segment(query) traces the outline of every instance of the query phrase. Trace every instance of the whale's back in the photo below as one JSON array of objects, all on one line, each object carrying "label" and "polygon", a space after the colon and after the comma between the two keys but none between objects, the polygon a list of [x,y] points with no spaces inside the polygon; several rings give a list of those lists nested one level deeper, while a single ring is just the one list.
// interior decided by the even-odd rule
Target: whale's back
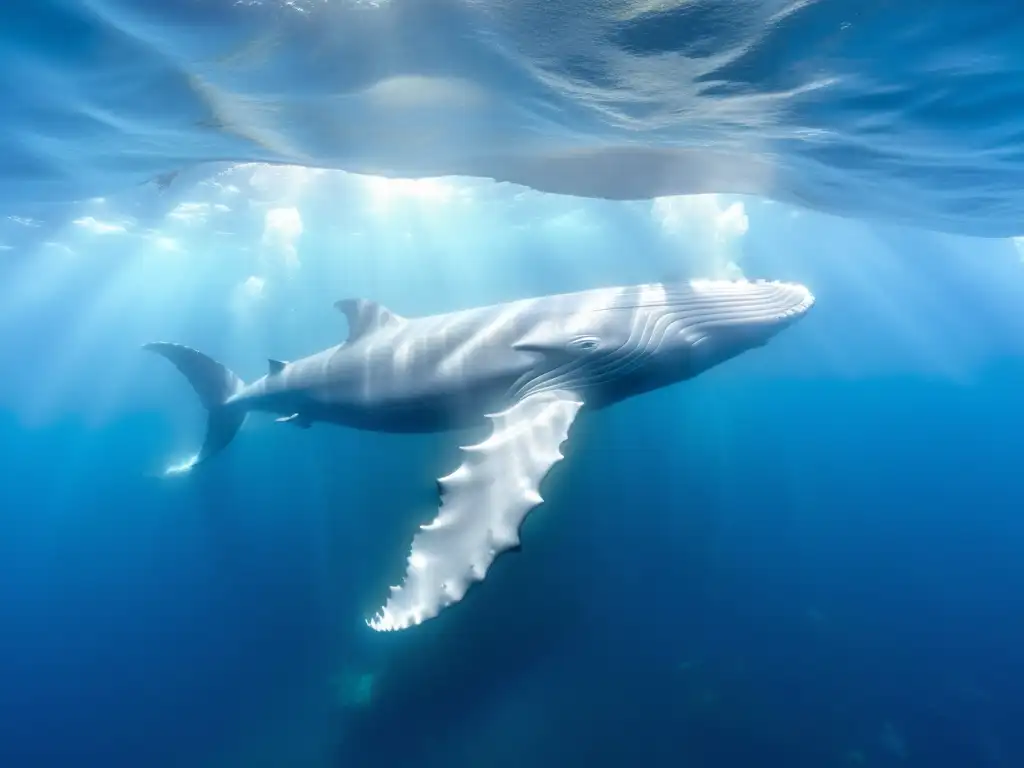
[{"label": "whale's back", "polygon": [[479,308],[420,318],[411,318],[295,362],[289,366],[290,385],[309,400],[318,420],[335,421],[366,429],[394,432],[444,431],[478,423],[486,413],[503,407],[508,392],[533,361],[530,355],[513,349],[512,344],[533,324],[534,309],[528,301]]}]

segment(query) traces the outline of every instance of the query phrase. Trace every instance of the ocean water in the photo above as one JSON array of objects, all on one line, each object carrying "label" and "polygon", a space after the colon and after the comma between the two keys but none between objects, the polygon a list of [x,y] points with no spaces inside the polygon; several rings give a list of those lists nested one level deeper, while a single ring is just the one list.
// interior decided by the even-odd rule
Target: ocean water
[{"label": "ocean water", "polygon": [[[259,3],[39,0],[0,11],[0,510],[0,767],[231,768],[690,766],[697,768],[1014,768],[1024,764],[1024,504],[1019,465],[1024,449],[1024,284],[1019,151],[1024,15],[1009,2],[477,2],[446,0]],[[252,418],[221,457],[183,477],[160,474],[201,440],[204,413],[182,377],[139,346],[157,339],[198,347],[250,380],[266,372],[267,358],[293,359],[338,342],[348,332],[335,300],[363,296],[410,317],[549,293],[689,277],[795,279],[815,291],[815,310],[776,339],[692,380],[581,418],[522,533],[522,553],[504,556],[463,602],[411,631],[375,634],[365,624],[401,575],[412,533],[436,511],[435,479],[455,468],[463,435],[381,435],[319,424],[308,430]]]}]

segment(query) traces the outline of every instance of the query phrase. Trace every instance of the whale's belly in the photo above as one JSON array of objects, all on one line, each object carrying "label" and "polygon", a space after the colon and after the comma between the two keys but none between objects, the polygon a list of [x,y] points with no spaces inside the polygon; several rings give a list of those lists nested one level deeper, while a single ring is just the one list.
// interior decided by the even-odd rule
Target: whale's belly
[{"label": "whale's belly", "polygon": [[337,403],[325,404],[323,411],[316,414],[317,420],[329,421],[360,429],[384,432],[407,433],[440,432],[469,428],[481,424],[486,414],[502,409],[507,403],[504,397],[505,391],[492,390],[488,392],[479,391],[467,392],[456,395],[452,393],[431,393],[415,398],[375,399],[360,403]]}]

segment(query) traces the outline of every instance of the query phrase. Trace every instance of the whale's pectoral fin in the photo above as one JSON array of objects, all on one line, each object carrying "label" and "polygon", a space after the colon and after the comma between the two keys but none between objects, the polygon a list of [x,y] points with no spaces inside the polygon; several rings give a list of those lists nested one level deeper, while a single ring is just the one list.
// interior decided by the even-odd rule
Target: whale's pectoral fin
[{"label": "whale's pectoral fin", "polygon": [[414,536],[403,585],[393,588],[385,606],[368,624],[375,630],[398,630],[413,626],[437,615],[444,608],[461,600],[473,582],[482,581],[495,558],[507,550],[519,548],[519,530],[528,513],[542,502],[538,487],[553,465],[563,458],[560,449],[583,402],[573,392],[540,392],[520,400],[504,412],[488,416],[493,422],[493,434],[480,444],[464,447],[465,460],[456,471],[438,481],[442,503],[437,517]]},{"label": "whale's pectoral fin", "polygon": [[275,419],[276,422],[281,423],[289,423],[303,429],[307,429],[313,424],[310,420],[299,413],[293,413],[291,415]]}]

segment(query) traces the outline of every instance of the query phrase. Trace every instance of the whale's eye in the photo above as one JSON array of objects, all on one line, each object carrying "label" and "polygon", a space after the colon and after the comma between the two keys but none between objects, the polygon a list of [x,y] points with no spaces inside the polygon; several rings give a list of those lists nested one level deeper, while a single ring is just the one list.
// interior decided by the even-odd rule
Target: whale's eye
[{"label": "whale's eye", "polygon": [[600,342],[598,338],[591,336],[582,336],[573,339],[570,343],[571,348],[583,352],[592,352],[598,348]]}]

